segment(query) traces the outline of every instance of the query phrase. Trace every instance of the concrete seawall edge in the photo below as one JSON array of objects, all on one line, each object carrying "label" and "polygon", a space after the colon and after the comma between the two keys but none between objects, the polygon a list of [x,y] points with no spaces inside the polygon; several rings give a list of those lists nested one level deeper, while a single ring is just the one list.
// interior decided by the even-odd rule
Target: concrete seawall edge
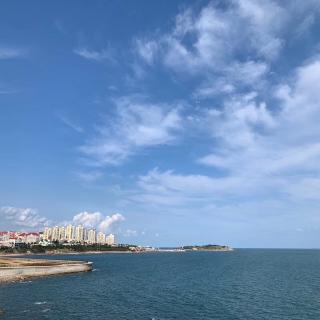
[{"label": "concrete seawall edge", "polygon": [[4,267],[0,267],[0,283],[3,282],[17,281],[29,278],[41,277],[46,276],[75,273],[92,271],[92,262],[80,262],[78,263],[69,263],[50,266],[32,266]]}]

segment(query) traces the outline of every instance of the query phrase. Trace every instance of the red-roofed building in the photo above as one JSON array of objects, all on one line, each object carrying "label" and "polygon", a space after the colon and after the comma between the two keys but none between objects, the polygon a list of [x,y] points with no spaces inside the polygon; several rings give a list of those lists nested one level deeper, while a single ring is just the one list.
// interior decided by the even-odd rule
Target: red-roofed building
[{"label": "red-roofed building", "polygon": [[26,244],[35,244],[39,242],[40,240],[40,236],[38,232],[31,232],[27,233],[23,232],[1,231],[0,231],[0,247],[10,247],[25,243]]}]

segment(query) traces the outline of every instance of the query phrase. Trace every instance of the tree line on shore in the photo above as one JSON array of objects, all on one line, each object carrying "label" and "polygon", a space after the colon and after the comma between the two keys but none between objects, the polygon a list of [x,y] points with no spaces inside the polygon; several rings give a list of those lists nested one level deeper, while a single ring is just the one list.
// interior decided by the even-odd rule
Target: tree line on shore
[{"label": "tree line on shore", "polygon": [[47,246],[24,244],[14,247],[0,247],[0,253],[10,253],[17,254],[26,253],[43,254],[57,251],[62,252],[77,252],[98,251],[130,251],[131,245],[124,245],[112,246],[104,244],[105,245],[95,244],[91,244],[83,245],[79,244],[71,245],[64,245],[57,243],[52,244],[54,245]]}]

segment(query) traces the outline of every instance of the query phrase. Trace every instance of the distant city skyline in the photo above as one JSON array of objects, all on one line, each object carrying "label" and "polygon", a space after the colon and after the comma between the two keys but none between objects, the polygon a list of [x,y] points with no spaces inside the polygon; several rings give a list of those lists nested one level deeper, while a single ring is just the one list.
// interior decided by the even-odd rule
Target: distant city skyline
[{"label": "distant city skyline", "polygon": [[50,227],[46,227],[43,232],[43,240],[47,241],[70,242],[76,242],[80,243],[83,242],[90,244],[106,244],[111,245],[115,244],[115,235],[111,233],[107,234],[101,231],[97,232],[95,228],[86,228],[82,225],[76,225],[68,224],[66,225]]},{"label": "distant city skyline", "polygon": [[49,226],[74,224],[96,229],[96,233],[115,234],[119,242],[154,246],[175,246],[211,243],[242,247],[320,248],[319,230],[320,194],[320,8],[319,1],[241,0],[106,1],[24,1],[12,0],[0,2],[0,230],[39,230]]},{"label": "distant city skyline", "polygon": [[18,231],[8,231],[0,230],[0,247],[18,247],[22,244],[29,244],[33,245],[35,244],[45,246],[52,246],[57,242],[60,244],[64,244],[75,245],[73,244],[92,245],[96,244],[103,245],[109,245],[111,246],[116,244],[116,239],[114,233],[106,234],[102,232],[98,232],[93,228],[86,228],[81,225],[74,226],[74,225],[69,224],[64,226],[47,227],[43,230],[30,232]]}]

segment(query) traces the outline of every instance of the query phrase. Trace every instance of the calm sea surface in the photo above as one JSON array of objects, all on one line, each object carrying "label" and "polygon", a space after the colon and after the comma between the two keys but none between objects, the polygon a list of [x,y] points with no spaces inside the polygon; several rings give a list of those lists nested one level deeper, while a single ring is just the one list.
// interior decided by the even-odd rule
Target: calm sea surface
[{"label": "calm sea surface", "polygon": [[6,316],[0,319],[54,319],[58,320],[69,319],[192,319],[291,319],[304,319],[309,320],[320,319],[320,250],[243,250],[228,253],[208,252],[182,253],[128,254],[113,254],[66,256],[58,256],[54,258],[85,260],[94,261],[95,272],[74,275],[53,277],[8,285],[0,286],[0,308],[6,309]]}]

